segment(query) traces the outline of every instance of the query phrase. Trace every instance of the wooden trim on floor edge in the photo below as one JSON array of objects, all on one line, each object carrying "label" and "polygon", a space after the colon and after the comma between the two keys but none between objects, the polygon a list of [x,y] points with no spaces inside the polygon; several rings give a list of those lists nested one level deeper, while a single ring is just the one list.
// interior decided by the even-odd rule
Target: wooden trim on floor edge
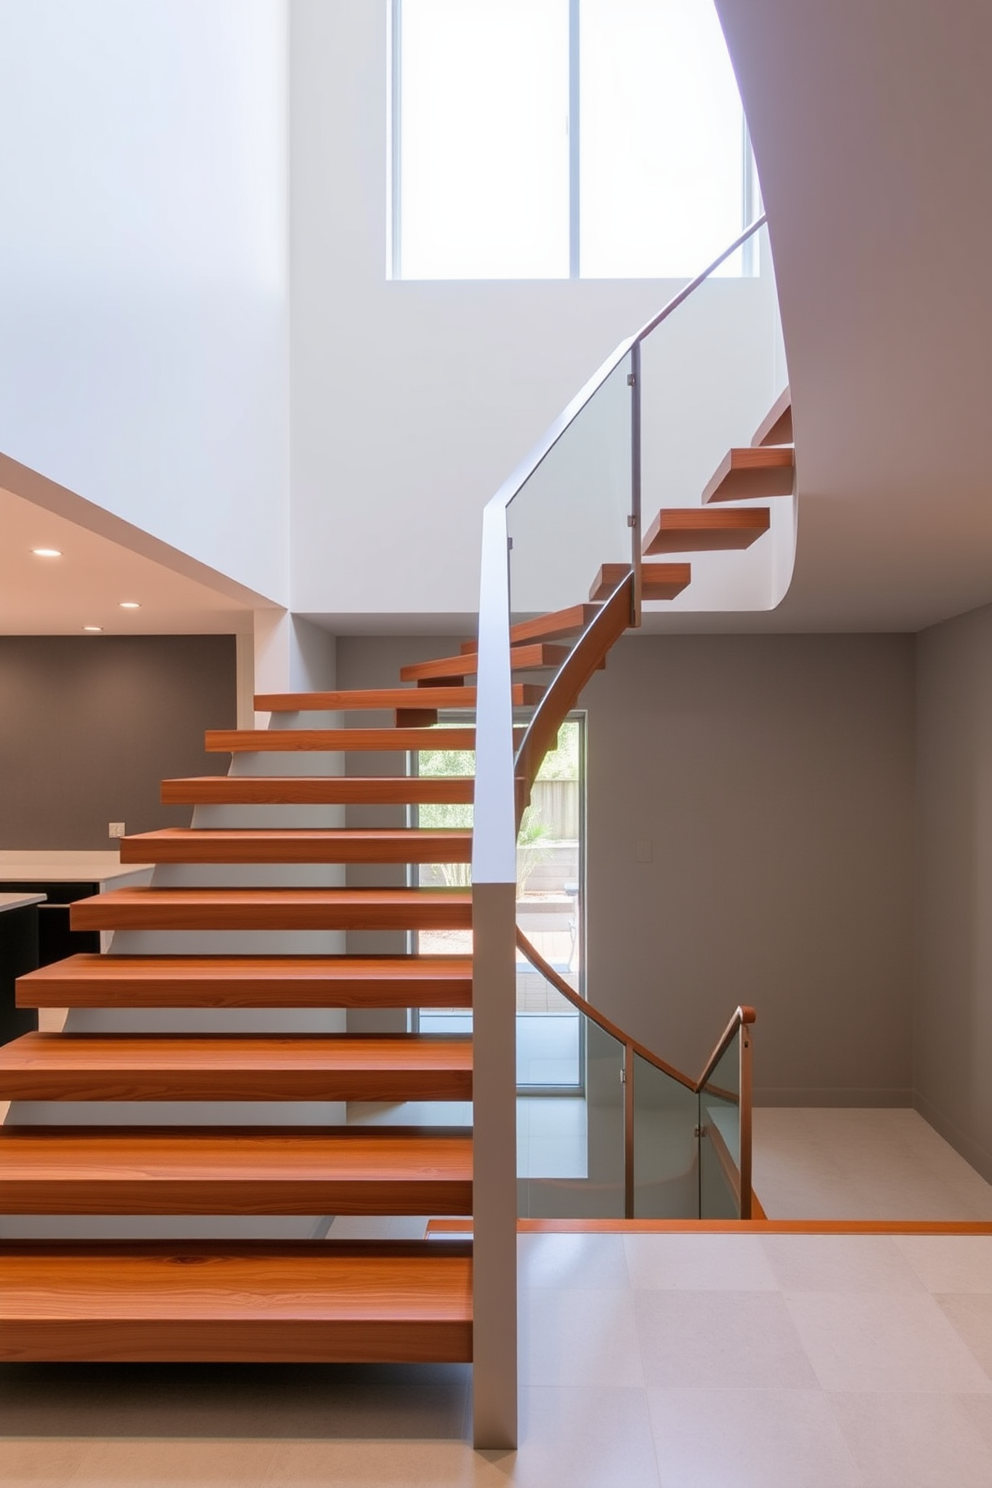
[{"label": "wooden trim on floor edge", "polygon": [[518,1220],[518,1233],[746,1233],[769,1234],[861,1234],[992,1235],[992,1222],[981,1221],[852,1220],[743,1220],[585,1219],[522,1219]]}]

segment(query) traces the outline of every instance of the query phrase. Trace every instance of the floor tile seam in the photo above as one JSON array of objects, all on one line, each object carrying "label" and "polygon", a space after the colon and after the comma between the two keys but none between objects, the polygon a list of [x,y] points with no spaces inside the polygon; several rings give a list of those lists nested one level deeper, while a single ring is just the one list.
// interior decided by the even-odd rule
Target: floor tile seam
[{"label": "floor tile seam", "polygon": [[[986,1381],[986,1386],[969,1390],[946,1390],[934,1389],[911,1391],[894,1390],[886,1387],[839,1393],[850,1393],[870,1397],[876,1395],[889,1396],[893,1394],[914,1393],[927,1396],[940,1395],[954,1395],[985,1396],[992,1395],[992,1374],[982,1363],[966,1340],[959,1332],[951,1319],[938,1306],[936,1316],[950,1331],[953,1341],[963,1349]],[[920,1293],[848,1293],[844,1294],[798,1293],[796,1297],[845,1296],[864,1304],[867,1297],[887,1298],[920,1299]],[[830,1393],[828,1386],[824,1383],[804,1344],[799,1326],[788,1298],[782,1295],[798,1338],[801,1350],[820,1386],[825,1392]],[[935,1301],[931,1293],[925,1293],[927,1301]]]},{"label": "floor tile seam", "polygon": [[[851,1459],[853,1468],[858,1475],[857,1481],[861,1483],[865,1481],[854,1453],[845,1424],[838,1411],[838,1403],[846,1400],[866,1401],[876,1397],[888,1399],[915,1400],[921,1401],[945,1398],[956,1402],[960,1399],[975,1397],[953,1391],[944,1392],[934,1391],[882,1391],[876,1392],[823,1390],[827,1407],[837,1427],[838,1432]],[[972,1430],[976,1443],[983,1451],[992,1468],[992,1443],[985,1442],[972,1424]]]}]

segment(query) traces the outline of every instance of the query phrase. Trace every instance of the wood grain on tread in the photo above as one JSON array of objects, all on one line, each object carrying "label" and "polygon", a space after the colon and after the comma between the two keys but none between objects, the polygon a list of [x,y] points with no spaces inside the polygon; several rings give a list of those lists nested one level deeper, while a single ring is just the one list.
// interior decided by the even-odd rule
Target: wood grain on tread
[{"label": "wood grain on tread", "polygon": [[6,1126],[0,1128],[0,1213],[149,1214],[466,1214],[472,1211],[472,1137],[439,1128],[145,1128]]},{"label": "wood grain on tread", "polygon": [[[584,631],[594,618],[598,607],[593,603],[572,606],[562,610],[545,614],[513,625],[510,630],[511,646],[540,640],[551,641],[577,635]],[[463,642],[460,649],[463,654],[478,651],[478,637]]]},{"label": "wood grain on tread", "polygon": [[[457,709],[475,710],[476,691],[474,687],[452,686],[414,689],[406,687],[344,693],[304,693],[255,696],[256,710],[275,712],[343,711],[363,709]],[[515,706],[525,706],[539,699],[541,689],[535,684],[515,684],[512,690]]]},{"label": "wood grain on tread", "polygon": [[702,493],[702,504],[717,502],[791,495],[794,487],[794,470],[795,452],[792,446],[765,446],[756,448],[748,447],[730,449]]},{"label": "wood grain on tread", "polygon": [[766,507],[728,508],[711,507],[699,509],[689,508],[665,509],[660,511],[646,534],[643,551],[646,556],[673,552],[742,550],[747,548],[769,529],[771,515]]},{"label": "wood grain on tread", "polygon": [[[644,563],[641,568],[642,580],[642,597],[646,600],[669,600],[674,598],[686,588],[691,580],[691,566],[687,563]],[[617,586],[630,571],[630,565],[622,563],[603,564],[590,591],[590,598],[604,601],[614,592]]]},{"label": "wood grain on tread", "polygon": [[0,1243],[0,1358],[7,1360],[119,1361],[426,1362],[433,1360],[470,1361],[472,1349],[471,1249],[468,1245],[382,1244],[361,1247],[321,1244],[231,1246],[218,1243],[56,1245]]},{"label": "wood grain on tread", "polygon": [[183,1006],[188,1007],[471,1007],[472,965],[470,957],[424,956],[374,958],[346,956],[139,957],[85,953],[20,976],[16,984],[16,1005],[28,1007],[116,1006],[137,1007]]},{"label": "wood grain on tread", "polygon": [[[400,670],[401,681],[418,682],[435,678],[455,678],[475,674],[477,670],[477,651],[404,666]],[[567,648],[541,643],[511,646],[511,670],[528,670],[559,667],[568,654]],[[421,687],[418,694],[426,700],[430,695],[430,688]]]},{"label": "wood grain on tread", "polygon": [[265,694],[254,696],[255,710],[281,713],[292,712],[325,711],[341,712],[375,710],[392,710],[409,706],[440,709],[474,708],[476,689],[461,684],[414,690],[408,687],[397,687],[313,693]]},{"label": "wood grain on tread", "polygon": [[294,777],[230,776],[226,775],[169,779],[161,782],[162,804],[344,804],[471,803],[474,798],[474,779],[467,777],[398,776],[394,777]]},{"label": "wood grain on tread", "polygon": [[[333,729],[207,730],[205,737],[205,752],[339,752],[343,751],[380,752],[399,750],[413,752],[438,749],[442,731],[426,727],[396,728]],[[475,728],[443,729],[443,748],[470,751],[475,749]]]},{"label": "wood grain on tread", "polygon": [[0,1047],[0,1100],[140,1101],[145,1100],[237,1101],[470,1100],[472,1092],[472,1050],[469,1040],[399,1035],[372,1037],[357,1035],[274,1036],[266,1034],[239,1035],[103,1035],[28,1033]]},{"label": "wood grain on tread", "polygon": [[221,930],[410,929],[471,928],[472,916],[472,892],[454,889],[376,889],[290,888],[282,889],[133,888],[114,890],[74,902],[69,910],[72,929]]},{"label": "wood grain on tread", "polygon": [[468,863],[472,859],[472,830],[422,829],[253,829],[208,829],[168,828],[120,839],[121,863],[408,863]]}]

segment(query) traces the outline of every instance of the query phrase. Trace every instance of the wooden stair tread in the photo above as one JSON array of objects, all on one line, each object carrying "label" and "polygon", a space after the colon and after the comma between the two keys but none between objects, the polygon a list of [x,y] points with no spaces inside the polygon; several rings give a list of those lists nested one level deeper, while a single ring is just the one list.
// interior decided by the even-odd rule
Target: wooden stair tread
[{"label": "wooden stair tread", "polygon": [[457,1130],[438,1128],[280,1128],[13,1126],[0,1127],[0,1213],[179,1213],[334,1214],[471,1213],[472,1138]]},{"label": "wooden stair tread", "polygon": [[[406,682],[418,682],[435,678],[454,678],[473,675],[477,672],[477,651],[404,666],[400,670],[400,680]],[[568,655],[567,648],[536,642],[531,644],[510,646],[511,670],[532,670],[559,667]],[[418,688],[418,698],[427,699],[433,690],[425,686]]]},{"label": "wooden stair tread", "polygon": [[472,1051],[470,1040],[394,1034],[377,1038],[360,1035],[189,1035],[157,1034],[153,1036],[28,1033],[0,1047],[0,1100],[278,1100],[471,1100]]},{"label": "wooden stair tread", "polygon": [[[511,645],[524,644],[533,641],[552,641],[578,635],[588,627],[598,611],[598,605],[590,603],[572,606],[565,609],[538,616],[533,619],[514,624],[510,630]],[[462,642],[460,650],[464,654],[478,651],[478,637]]]},{"label": "wooden stair tread", "polygon": [[770,511],[760,507],[732,508],[709,507],[705,508],[668,508],[660,511],[646,533],[643,549],[645,556],[666,553],[697,551],[721,551],[746,549],[770,528]]},{"label": "wooden stair tread", "polygon": [[466,863],[472,860],[472,830],[428,829],[359,829],[337,828],[285,829],[215,829],[167,828],[120,839],[121,863],[344,863],[359,862],[414,863]]},{"label": "wooden stair tread", "polygon": [[[691,580],[691,566],[687,563],[643,563],[642,568],[642,597],[646,600],[670,600],[687,587]],[[630,570],[630,565],[623,563],[610,563],[602,565],[590,591],[590,598],[594,600],[607,599]]]},{"label": "wooden stair tread", "polygon": [[140,957],[83,953],[24,975],[17,980],[17,1006],[182,1006],[277,1007],[422,1006],[467,1007],[471,1005],[472,958],[457,956],[364,957],[352,956],[205,956]]},{"label": "wooden stair tread", "polygon": [[[355,691],[256,695],[254,702],[256,710],[274,712],[343,711],[370,709],[388,710],[431,709],[475,710],[477,688],[462,686],[413,688],[406,687]],[[515,684],[513,688],[514,703],[519,706],[536,704],[544,690],[536,684]]]},{"label": "wooden stair tread", "polygon": [[2,1242],[0,1246],[0,1358],[7,1360],[397,1361],[470,1360],[472,1307],[471,1248],[468,1244],[384,1243],[365,1245],[192,1242],[67,1244]]},{"label": "wooden stair tread", "polygon": [[345,929],[470,928],[472,920],[472,891],[442,888],[414,889],[290,888],[148,888],[118,889],[73,902],[69,913],[72,929],[243,929],[254,930]]},{"label": "wooden stair tread", "polygon": [[[386,804],[431,803],[454,804],[471,803],[474,798],[474,778],[467,777],[398,776],[394,777],[302,776],[236,776],[225,775],[169,779],[161,782],[162,804]],[[444,731],[471,734],[471,745],[455,744],[454,748],[474,748],[474,731]]]},{"label": "wooden stair tread", "polygon": [[702,504],[758,498],[767,498],[793,494],[795,453],[793,446],[763,446],[730,449],[702,492]]},{"label": "wooden stair tread", "polygon": [[[299,751],[338,752],[345,751],[384,752],[398,750],[412,752],[437,749],[439,730],[426,727],[257,730],[215,729],[206,731],[204,749],[208,752],[294,752]],[[464,750],[475,750],[475,728],[444,729],[444,748]]]}]

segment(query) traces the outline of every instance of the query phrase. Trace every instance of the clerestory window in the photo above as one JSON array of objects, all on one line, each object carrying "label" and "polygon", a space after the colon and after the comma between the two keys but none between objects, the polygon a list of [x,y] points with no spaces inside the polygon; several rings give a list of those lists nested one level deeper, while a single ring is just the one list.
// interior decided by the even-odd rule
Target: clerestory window
[{"label": "clerestory window", "polygon": [[[685,277],[701,270],[756,214],[754,169],[741,102],[713,0],[392,0],[390,60],[390,246],[387,272],[401,279],[464,279]],[[740,257],[723,272],[742,273]]]}]

